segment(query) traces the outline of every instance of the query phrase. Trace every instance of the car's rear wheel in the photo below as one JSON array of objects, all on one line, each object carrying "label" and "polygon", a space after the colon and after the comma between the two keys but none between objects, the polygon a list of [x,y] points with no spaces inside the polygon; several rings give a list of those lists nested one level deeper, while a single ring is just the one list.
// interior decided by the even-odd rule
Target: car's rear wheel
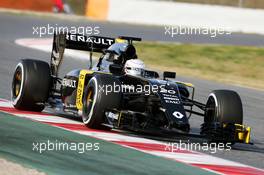
[{"label": "car's rear wheel", "polygon": [[121,101],[121,92],[116,92],[112,91],[106,93],[106,87],[112,87],[117,86],[121,86],[121,84],[118,79],[117,79],[111,75],[103,74],[98,74],[91,78],[85,90],[84,95],[83,103],[82,118],[87,127],[101,129],[106,127],[102,126],[102,124],[106,121],[105,114],[106,110],[109,109],[117,109],[120,107]]},{"label": "car's rear wheel", "polygon": [[204,120],[204,124],[203,124],[201,129],[201,133],[206,135],[212,139],[213,140],[221,141],[228,140],[232,140],[234,132],[234,127],[232,127],[236,124],[242,124],[243,122],[243,108],[240,96],[235,91],[227,90],[214,90],[209,96],[206,104]]},{"label": "car's rear wheel", "polygon": [[15,108],[21,110],[37,111],[41,111],[45,108],[44,104],[47,100],[49,95],[50,85],[51,81],[50,68],[48,63],[42,61],[29,59],[24,59],[16,66],[12,82],[11,97],[12,103]]}]

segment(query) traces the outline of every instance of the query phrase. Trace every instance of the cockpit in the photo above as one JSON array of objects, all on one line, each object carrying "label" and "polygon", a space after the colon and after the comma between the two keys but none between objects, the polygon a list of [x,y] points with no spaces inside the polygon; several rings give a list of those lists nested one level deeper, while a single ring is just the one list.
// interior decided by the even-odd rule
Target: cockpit
[{"label": "cockpit", "polygon": [[94,70],[106,72],[110,72],[119,75],[126,75],[124,74],[135,76],[147,78],[158,78],[159,76],[157,72],[151,71],[146,70],[144,62],[138,58],[135,47],[131,44],[124,42],[120,43],[115,43],[108,48],[104,52],[100,58],[97,65],[92,69]]}]

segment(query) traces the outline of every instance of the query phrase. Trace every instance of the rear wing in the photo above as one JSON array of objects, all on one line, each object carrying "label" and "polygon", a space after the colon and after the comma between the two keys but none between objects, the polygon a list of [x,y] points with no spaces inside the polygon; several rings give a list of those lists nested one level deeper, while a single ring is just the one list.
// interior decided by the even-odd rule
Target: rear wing
[{"label": "rear wing", "polygon": [[115,43],[115,38],[104,37],[98,36],[83,36],[85,35],[66,33],[68,34],[54,34],[53,41],[51,57],[50,63],[52,76],[57,77],[59,68],[62,62],[65,49],[70,49],[86,51],[95,52],[102,52],[113,44]]},{"label": "rear wing", "polygon": [[76,50],[89,51],[90,53],[90,65],[92,65],[92,53],[95,52],[100,52],[102,53],[112,45],[116,42],[121,42],[125,40],[130,44],[134,41],[141,41],[141,38],[122,36],[118,37],[118,39],[108,37],[96,36],[87,36],[78,34],[64,33],[56,34],[55,32],[53,39],[52,51],[51,56],[50,64],[51,68],[51,73],[53,77],[58,77],[58,71],[60,66],[62,62],[65,49],[72,49]]},{"label": "rear wing", "polygon": [[64,35],[66,42],[65,48],[72,49],[88,51],[99,52],[103,52],[104,49],[106,49],[115,43],[115,38],[104,37],[98,36],[87,36],[76,34],[68,34]]}]

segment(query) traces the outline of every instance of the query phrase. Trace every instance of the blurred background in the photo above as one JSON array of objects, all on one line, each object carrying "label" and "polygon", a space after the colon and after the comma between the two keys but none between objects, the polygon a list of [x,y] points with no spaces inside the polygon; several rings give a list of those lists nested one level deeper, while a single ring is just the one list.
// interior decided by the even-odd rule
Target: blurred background
[{"label": "blurred background", "polygon": [[[85,15],[87,4],[89,0],[44,0],[46,1],[38,0],[0,0],[0,7],[9,8],[22,9],[31,10],[46,11],[50,11],[68,13],[73,13],[79,15]],[[227,6],[243,8],[264,9],[264,0],[151,0],[154,1],[161,1],[180,2],[198,4],[219,5],[223,6]],[[99,1],[103,1],[101,0],[96,0]]]},{"label": "blurred background", "polygon": [[[241,95],[244,106],[245,123],[253,127],[253,137],[254,147],[247,148],[239,146],[230,152],[218,152],[215,156],[262,168],[264,168],[263,160],[264,140],[263,134],[264,78],[264,0],[0,0],[0,63],[0,98],[10,99],[10,87],[14,69],[20,58],[35,58],[49,62],[52,43],[52,32],[42,37],[38,35],[42,29],[46,34],[50,25],[52,29],[59,27],[69,29],[93,29],[93,34],[96,28],[100,29],[100,36],[116,37],[121,35],[128,36],[142,37],[143,42],[136,44],[137,52],[140,57],[150,69],[161,71],[177,71],[177,80],[194,83],[197,88],[195,98],[199,101],[205,102],[209,92],[214,89],[231,89],[236,91]],[[89,63],[88,58],[89,53],[65,52],[66,57],[61,68],[60,76],[74,68],[87,68]],[[191,121],[194,131],[198,132],[203,119],[193,117]],[[186,32],[175,34],[182,29],[193,29],[197,29],[205,32],[190,33]],[[56,155],[58,159],[65,160],[64,158]],[[35,163],[39,164],[40,159],[36,159]],[[0,153],[6,153],[0,147]],[[71,173],[70,167],[65,168]],[[167,33],[167,28],[172,29]],[[34,29],[39,29],[36,34]],[[19,149],[25,148],[18,145]],[[227,29],[223,33],[221,29]],[[29,131],[29,135],[35,132]],[[213,37],[214,33],[218,35]],[[76,160],[80,159],[79,155]]]},{"label": "blurred background", "polygon": [[264,7],[264,1],[262,0],[172,0],[170,1],[179,2],[195,3],[202,4],[218,5],[229,6],[239,7],[248,8],[258,8],[263,9]]}]

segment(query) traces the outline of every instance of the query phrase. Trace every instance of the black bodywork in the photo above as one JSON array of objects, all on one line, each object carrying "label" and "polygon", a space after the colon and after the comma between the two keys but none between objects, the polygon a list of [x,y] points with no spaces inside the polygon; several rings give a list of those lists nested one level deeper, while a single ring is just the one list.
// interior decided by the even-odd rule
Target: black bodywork
[{"label": "black bodywork", "polygon": [[[164,72],[162,78],[159,78],[159,74],[154,71],[146,71],[142,77],[136,77],[122,74],[122,69],[127,59],[137,59],[137,54],[132,42],[142,40],[138,38],[128,37],[119,37],[119,39],[127,41],[126,43],[119,42],[114,38],[91,36],[88,37],[76,34],[59,34],[54,36],[53,46],[50,65],[52,77],[52,89],[50,93],[50,97],[47,104],[53,108],[58,108],[65,112],[78,116],[81,116],[81,109],[76,104],[78,100],[78,92],[80,87],[79,82],[81,78],[81,69],[72,70],[62,79],[58,77],[58,71],[63,59],[64,49],[75,49],[79,50],[90,51],[90,66],[92,62],[92,52],[98,52],[103,54],[99,59],[97,65],[97,70],[91,70],[91,66],[89,68],[89,73],[85,73],[83,90],[89,81],[94,75],[102,73],[100,69],[100,65],[106,54],[114,54],[118,56],[118,59],[112,60],[113,64],[109,68],[110,73],[125,85],[131,85],[135,86],[139,85],[159,86],[158,92],[145,93],[123,92],[121,106],[119,109],[107,109],[105,119],[103,125],[113,128],[126,129],[136,131],[150,132],[154,131],[163,132],[174,132],[188,134],[190,130],[189,118],[194,114],[204,117],[207,109],[205,104],[198,102],[193,99],[194,95],[194,87],[192,84],[173,80],[177,74],[172,72]],[[215,123],[213,125],[207,126],[202,126],[201,133],[209,129],[214,132],[222,128]],[[194,106],[201,110],[196,111],[192,110]],[[109,117],[109,114],[118,116],[117,118]],[[233,140],[228,138],[224,138],[227,140]]]}]

